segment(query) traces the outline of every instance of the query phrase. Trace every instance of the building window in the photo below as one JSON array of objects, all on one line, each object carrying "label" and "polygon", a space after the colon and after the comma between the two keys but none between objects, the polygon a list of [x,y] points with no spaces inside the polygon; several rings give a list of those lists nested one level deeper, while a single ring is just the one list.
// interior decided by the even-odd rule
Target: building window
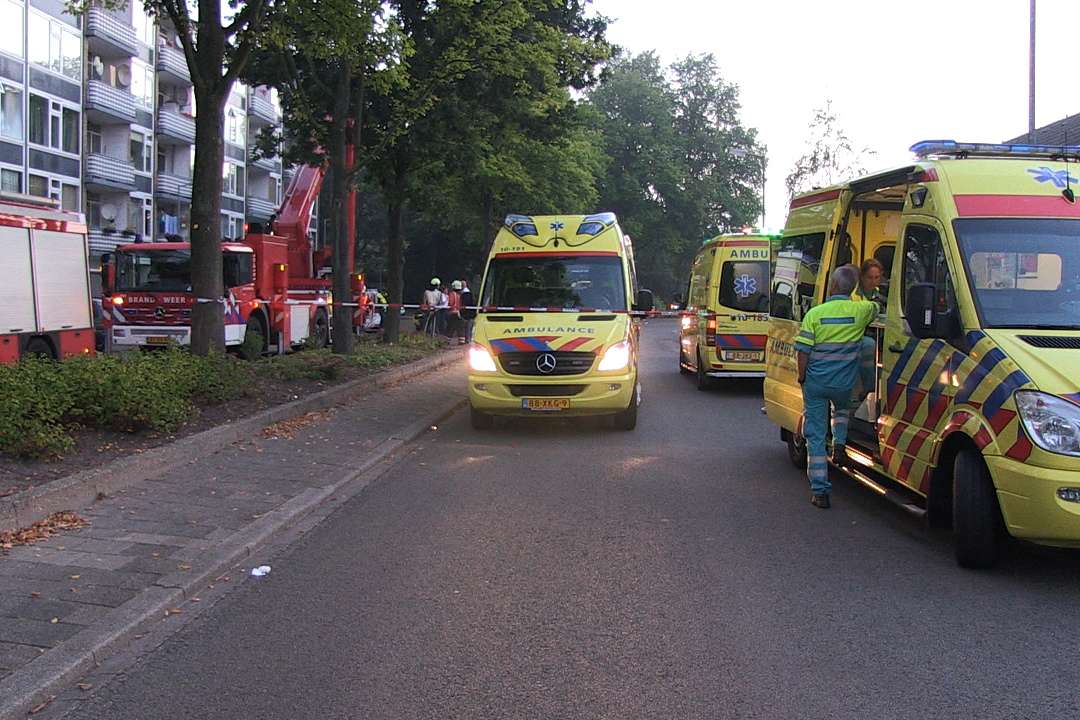
[{"label": "building window", "polygon": [[64,210],[75,211],[79,211],[79,186],[65,183],[63,183],[61,194],[61,206]]},{"label": "building window", "polygon": [[139,40],[144,44],[151,47],[155,47],[156,29],[153,18],[146,13],[140,3],[131,3],[132,17],[132,24],[136,30],[136,34]]},{"label": "building window", "polygon": [[30,195],[45,197],[49,197],[49,182],[47,177],[34,174],[29,174],[28,179],[28,191]]},{"label": "building window", "polygon": [[130,159],[136,172],[145,173],[152,173],[153,169],[153,141],[152,137],[139,132],[132,131],[130,135]]},{"label": "building window", "polygon": [[48,145],[49,109],[48,101],[40,96],[31,94],[29,100],[29,142],[41,145]]},{"label": "building window", "polygon": [[88,124],[87,129],[87,134],[88,152],[98,154],[103,154],[103,138],[100,126]]},{"label": "building window", "polygon": [[244,146],[246,142],[245,118],[242,113],[230,108],[227,113],[226,124],[226,141],[235,145]]},{"label": "building window", "polygon": [[23,54],[23,6],[19,3],[12,0],[0,0],[0,50],[22,58]]},{"label": "building window", "polygon": [[243,198],[245,185],[244,168],[233,163],[225,162],[223,169],[223,192],[227,194]]},{"label": "building window", "polygon": [[79,145],[80,124],[79,119],[79,112],[65,107],[62,110],[62,150],[69,153],[78,154],[80,150]]},{"label": "building window", "polygon": [[23,113],[22,102],[23,96],[21,90],[0,82],[0,136],[19,141],[23,140]]},{"label": "building window", "polygon": [[131,64],[131,92],[137,103],[146,109],[153,110],[154,106],[154,70],[152,66],[134,59]]},{"label": "building window", "polygon": [[82,80],[82,40],[78,31],[62,23],[35,12],[31,12],[29,26],[29,37],[30,61],[35,64],[78,82]]},{"label": "building window", "polygon": [[8,169],[0,169],[0,188],[5,192],[18,193],[22,193],[22,172]]}]

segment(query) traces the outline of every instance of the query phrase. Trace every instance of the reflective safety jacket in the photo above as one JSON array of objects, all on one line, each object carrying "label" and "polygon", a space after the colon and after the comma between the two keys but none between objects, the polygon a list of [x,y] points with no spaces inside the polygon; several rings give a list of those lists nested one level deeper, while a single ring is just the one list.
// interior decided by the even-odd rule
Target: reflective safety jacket
[{"label": "reflective safety jacket", "polygon": [[821,387],[836,388],[852,388],[855,384],[860,358],[860,347],[867,325],[877,317],[878,305],[873,302],[853,299],[843,295],[829,296],[826,301],[810,309],[804,317],[794,345],[797,351],[809,354],[806,376],[807,382]]}]

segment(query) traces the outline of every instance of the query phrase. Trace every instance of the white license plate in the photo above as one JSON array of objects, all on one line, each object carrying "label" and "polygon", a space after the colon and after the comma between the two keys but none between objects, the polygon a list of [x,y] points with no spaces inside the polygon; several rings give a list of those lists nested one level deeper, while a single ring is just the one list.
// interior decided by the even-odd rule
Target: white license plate
[{"label": "white license plate", "polygon": [[755,351],[726,351],[724,354],[724,359],[729,361],[742,362],[757,362],[762,360],[762,353]]},{"label": "white license plate", "polygon": [[522,409],[533,411],[548,412],[555,412],[569,409],[571,401],[567,398],[522,398]]}]

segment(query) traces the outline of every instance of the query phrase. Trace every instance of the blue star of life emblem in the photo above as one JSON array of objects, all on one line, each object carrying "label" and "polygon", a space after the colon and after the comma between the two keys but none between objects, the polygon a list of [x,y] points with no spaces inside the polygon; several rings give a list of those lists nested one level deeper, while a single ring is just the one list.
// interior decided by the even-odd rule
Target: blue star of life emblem
[{"label": "blue star of life emblem", "polygon": [[1067,170],[1056,170],[1042,165],[1041,167],[1028,169],[1027,172],[1033,175],[1035,180],[1041,183],[1049,182],[1053,183],[1055,187],[1064,189],[1071,183],[1080,183],[1080,180],[1069,174]]},{"label": "blue star of life emblem", "polygon": [[757,292],[757,280],[747,274],[743,274],[734,279],[734,288],[738,297],[742,298],[746,298]]},{"label": "blue star of life emblem", "polygon": [[550,223],[550,229],[557,231],[564,228],[564,223],[560,221]]}]

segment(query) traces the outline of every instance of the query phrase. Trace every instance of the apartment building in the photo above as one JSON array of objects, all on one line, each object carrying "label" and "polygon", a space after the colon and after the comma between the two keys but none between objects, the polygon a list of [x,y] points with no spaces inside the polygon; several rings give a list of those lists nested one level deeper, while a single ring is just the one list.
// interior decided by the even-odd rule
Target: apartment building
[{"label": "apartment building", "polygon": [[[90,229],[90,248],[95,259],[124,242],[189,239],[196,108],[185,56],[172,28],[147,16],[138,0],[118,12],[93,5],[82,19],[64,13],[64,0],[0,0],[0,189],[57,198],[65,208],[85,211]],[[281,199],[283,170],[279,157],[254,159],[255,138],[260,129],[282,122],[275,93],[266,88],[247,88],[238,84],[229,98],[225,114],[225,149],[221,226],[223,238],[242,238],[246,222],[266,222],[275,211]]]}]

